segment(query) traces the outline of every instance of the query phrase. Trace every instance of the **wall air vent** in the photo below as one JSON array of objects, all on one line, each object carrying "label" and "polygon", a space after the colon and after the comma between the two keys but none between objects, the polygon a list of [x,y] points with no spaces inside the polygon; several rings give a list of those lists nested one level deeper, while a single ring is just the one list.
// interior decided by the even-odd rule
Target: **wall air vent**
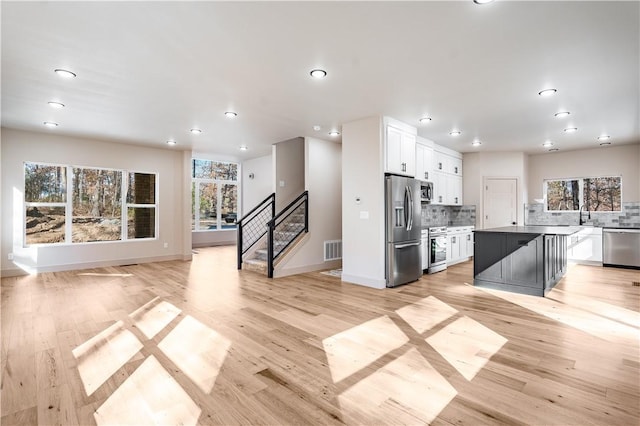
[{"label": "wall air vent", "polygon": [[329,241],[324,241],[324,261],[338,260],[342,258],[342,240],[333,240]]}]

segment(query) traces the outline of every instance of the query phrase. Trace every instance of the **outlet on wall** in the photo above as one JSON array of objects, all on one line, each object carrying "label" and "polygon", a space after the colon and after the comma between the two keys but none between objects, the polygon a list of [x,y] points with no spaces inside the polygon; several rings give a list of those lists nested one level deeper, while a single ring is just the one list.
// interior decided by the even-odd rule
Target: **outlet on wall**
[{"label": "outlet on wall", "polygon": [[169,244],[168,246],[168,242],[167,244],[165,241],[164,246],[165,249],[168,248]]}]

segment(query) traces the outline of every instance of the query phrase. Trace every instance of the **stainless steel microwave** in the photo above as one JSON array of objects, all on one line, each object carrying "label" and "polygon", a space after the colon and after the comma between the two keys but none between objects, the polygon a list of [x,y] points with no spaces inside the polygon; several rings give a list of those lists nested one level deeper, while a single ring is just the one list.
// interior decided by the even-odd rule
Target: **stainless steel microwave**
[{"label": "stainless steel microwave", "polygon": [[429,203],[432,201],[433,195],[433,183],[431,182],[421,182],[420,185],[421,185],[421,189],[420,198],[422,203]]}]

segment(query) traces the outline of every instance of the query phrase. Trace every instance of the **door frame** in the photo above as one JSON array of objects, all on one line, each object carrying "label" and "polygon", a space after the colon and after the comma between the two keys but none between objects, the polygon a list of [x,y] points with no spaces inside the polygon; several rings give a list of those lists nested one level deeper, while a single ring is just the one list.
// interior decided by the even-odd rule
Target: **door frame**
[{"label": "door frame", "polygon": [[484,229],[485,219],[485,201],[486,191],[485,189],[489,180],[516,180],[516,221],[518,225],[523,224],[522,216],[523,212],[523,208],[522,197],[519,190],[520,186],[520,178],[517,176],[483,176],[482,181],[481,191],[480,222],[480,229]]}]

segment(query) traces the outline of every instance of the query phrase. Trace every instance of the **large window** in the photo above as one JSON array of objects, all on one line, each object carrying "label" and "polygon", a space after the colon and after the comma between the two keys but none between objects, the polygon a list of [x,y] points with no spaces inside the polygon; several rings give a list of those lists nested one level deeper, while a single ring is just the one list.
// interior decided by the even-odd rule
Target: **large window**
[{"label": "large window", "polygon": [[63,243],[78,243],[121,240],[143,238],[156,238],[156,175],[152,174],[117,170],[29,163],[25,163],[25,245]]},{"label": "large window", "polygon": [[551,211],[578,211],[582,206],[584,210],[595,211],[620,211],[621,207],[621,177],[593,177],[591,178],[581,178],[558,180],[548,180],[544,182],[544,189],[546,205],[546,210]]},{"label": "large window", "polygon": [[238,209],[238,164],[232,163],[198,159],[193,159],[192,164],[192,230],[212,230],[235,229]]}]

